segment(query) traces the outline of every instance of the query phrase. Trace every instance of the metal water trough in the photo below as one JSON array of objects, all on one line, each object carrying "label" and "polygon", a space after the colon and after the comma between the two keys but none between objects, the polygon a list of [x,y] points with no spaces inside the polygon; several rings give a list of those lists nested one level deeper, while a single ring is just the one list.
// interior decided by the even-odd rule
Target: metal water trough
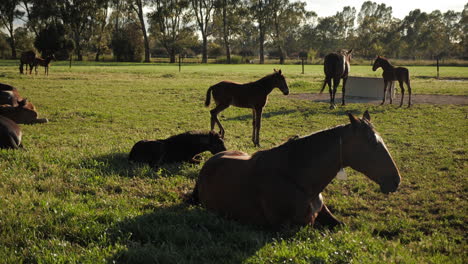
[{"label": "metal water trough", "polygon": [[[360,97],[376,99],[382,99],[384,90],[384,83],[383,78],[358,77],[349,76],[346,85],[346,97]],[[390,90],[386,92],[391,94],[392,98],[395,98],[394,83],[392,83]]]}]

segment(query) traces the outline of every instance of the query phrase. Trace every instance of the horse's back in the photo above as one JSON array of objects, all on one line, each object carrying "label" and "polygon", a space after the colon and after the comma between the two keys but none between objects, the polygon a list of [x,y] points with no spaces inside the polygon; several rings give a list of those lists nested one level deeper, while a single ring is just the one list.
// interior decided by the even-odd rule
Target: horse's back
[{"label": "horse's back", "polygon": [[212,94],[214,99],[217,104],[233,105],[238,107],[249,108],[253,107],[259,104],[266,104],[266,95],[256,88],[249,83],[243,84],[227,81],[222,81],[212,86]]},{"label": "horse's back", "polygon": [[347,68],[349,67],[345,57],[344,55],[336,53],[331,53],[327,55],[326,54],[324,61],[324,72],[327,77],[342,77],[342,76],[347,74]]}]

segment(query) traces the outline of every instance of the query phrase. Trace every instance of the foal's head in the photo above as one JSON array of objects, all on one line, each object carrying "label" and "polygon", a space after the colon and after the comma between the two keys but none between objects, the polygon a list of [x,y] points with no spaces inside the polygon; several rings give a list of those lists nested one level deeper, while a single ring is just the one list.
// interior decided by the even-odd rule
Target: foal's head
[{"label": "foal's head", "polygon": [[342,53],[345,57],[346,62],[348,62],[349,63],[351,59],[352,55],[352,53],[353,49],[351,49],[347,51],[346,50],[342,51]]},{"label": "foal's head", "polygon": [[213,154],[219,153],[219,152],[228,150],[226,148],[223,140],[219,134],[213,131],[210,131],[206,140],[208,144],[209,151]]},{"label": "foal's head", "polygon": [[372,70],[375,71],[380,67],[382,67],[382,63],[386,60],[382,57],[378,56],[377,57],[374,62],[373,65]]},{"label": "foal's head", "polygon": [[374,129],[370,121],[370,114],[366,111],[362,119],[358,119],[351,114],[348,114],[351,124],[350,132],[351,136],[346,138],[346,162],[354,169],[364,174],[372,180],[379,184],[382,192],[387,193],[396,191],[400,182],[400,176],[399,171],[394,162],[383,140],[380,136]]},{"label": "foal's head", "polygon": [[289,89],[286,81],[284,75],[282,75],[282,73],[281,69],[277,71],[278,70],[274,69],[274,74],[272,75],[274,82],[274,87],[278,87],[283,93],[284,95],[288,95],[289,93]]}]

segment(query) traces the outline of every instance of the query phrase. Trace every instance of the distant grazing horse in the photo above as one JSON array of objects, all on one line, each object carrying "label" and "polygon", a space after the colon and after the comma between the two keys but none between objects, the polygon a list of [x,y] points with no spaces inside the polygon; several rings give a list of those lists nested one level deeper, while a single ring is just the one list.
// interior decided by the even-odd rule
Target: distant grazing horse
[{"label": "distant grazing horse", "polygon": [[[388,86],[389,92],[394,81],[398,81],[401,91],[401,97],[400,108],[403,104],[404,90],[403,82],[407,84],[409,96],[408,107],[412,106],[411,105],[411,96],[412,92],[410,84],[409,72],[407,68],[403,67],[394,67],[386,58],[378,56],[374,62],[372,69],[375,71],[380,67],[384,70],[382,75],[384,80],[384,93],[383,97],[382,106],[385,102],[386,92]],[[392,104],[392,98],[390,94],[390,104]]]},{"label": "distant grazing horse", "polygon": [[226,148],[223,141],[218,133],[212,131],[208,132],[198,132],[188,132],[170,137],[163,140],[141,140],[134,145],[129,155],[129,160],[131,161],[147,163],[153,166],[158,166],[165,163],[184,162],[199,163],[200,161],[194,158],[196,155],[205,151],[209,151],[213,154],[226,150]]},{"label": "distant grazing horse", "polygon": [[32,73],[32,69],[34,65],[34,61],[36,57],[36,55],[34,51],[27,51],[21,53],[20,61],[20,65],[19,70],[20,68],[20,73],[22,74],[24,73],[23,69],[23,65],[26,65],[26,71],[28,70],[27,67],[29,64],[30,74]]},{"label": "distant grazing horse", "polygon": [[284,76],[282,74],[281,70],[278,71],[274,70],[274,73],[266,76],[254,82],[243,84],[227,81],[220,82],[210,87],[207,91],[205,103],[206,108],[210,105],[210,99],[212,95],[216,104],[216,107],[210,111],[211,115],[211,130],[214,130],[215,123],[219,126],[221,137],[224,137],[225,131],[217,116],[220,112],[232,105],[243,108],[249,108],[253,109],[253,127],[252,140],[255,146],[260,146],[259,141],[259,133],[261,126],[261,119],[263,108],[266,105],[268,96],[275,87],[279,88],[285,96],[289,94],[289,89]]},{"label": "distant grazing horse", "polygon": [[0,115],[0,149],[16,149],[20,147],[21,147],[21,142],[22,134],[21,130],[17,124],[15,122],[8,118]]},{"label": "distant grazing horse", "polygon": [[350,124],[339,126],[289,141],[271,149],[257,152],[251,156],[240,151],[224,151],[210,158],[202,167],[192,195],[187,202],[194,204],[201,203],[204,207],[221,215],[244,223],[276,228],[291,225],[304,225],[317,223],[332,227],[341,223],[331,213],[323,201],[321,193],[343,167],[350,167],[362,173],[378,184],[383,194],[396,191],[400,182],[399,171],[382,139],[372,126],[367,110],[362,119],[358,119],[349,113]]},{"label": "distant grazing horse", "polygon": [[37,70],[38,66],[43,66],[45,69],[45,74],[48,75],[48,71],[49,65],[51,61],[51,60],[55,60],[55,56],[53,54],[49,56],[48,55],[45,59],[39,58],[35,58],[34,62],[35,72],[37,76]]},{"label": "distant grazing horse", "polygon": [[17,123],[22,124],[44,123],[48,122],[47,118],[38,118],[38,114],[36,109],[34,105],[26,99],[22,98],[19,94],[17,89],[9,85],[0,83],[0,114],[12,120]]},{"label": "distant grazing horse", "polygon": [[[350,61],[351,57],[352,49],[341,53],[331,53],[325,56],[324,63],[324,67],[325,79],[320,93],[322,93],[328,83],[330,98],[330,109],[336,108],[335,101],[335,97],[337,89],[341,79],[343,79],[342,96],[342,105],[345,105],[345,88],[350,68]],[[333,80],[333,88],[332,90],[331,83],[332,78]]]}]

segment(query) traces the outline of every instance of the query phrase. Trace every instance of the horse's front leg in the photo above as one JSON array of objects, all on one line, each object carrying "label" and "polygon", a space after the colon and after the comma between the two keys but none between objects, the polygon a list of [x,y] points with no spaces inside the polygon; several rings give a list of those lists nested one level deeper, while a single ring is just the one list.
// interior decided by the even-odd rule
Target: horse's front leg
[{"label": "horse's front leg", "polygon": [[261,125],[261,120],[263,107],[259,107],[261,108],[256,108],[255,113],[255,125],[254,129],[255,133],[255,138],[254,145],[258,147],[260,147],[259,141],[259,136]]},{"label": "horse's front leg", "polygon": [[342,106],[346,105],[345,104],[345,95],[346,89],[347,77],[344,77],[343,80],[342,95]]},{"label": "horse's front leg", "polygon": [[382,106],[385,102],[386,93],[387,89],[387,84],[390,82],[385,80],[384,79],[384,84],[383,99],[381,104]]},{"label": "horse's front leg", "polygon": [[408,87],[409,99],[408,103],[408,107],[411,107],[411,98],[412,92],[409,80],[406,82],[406,83]]}]

